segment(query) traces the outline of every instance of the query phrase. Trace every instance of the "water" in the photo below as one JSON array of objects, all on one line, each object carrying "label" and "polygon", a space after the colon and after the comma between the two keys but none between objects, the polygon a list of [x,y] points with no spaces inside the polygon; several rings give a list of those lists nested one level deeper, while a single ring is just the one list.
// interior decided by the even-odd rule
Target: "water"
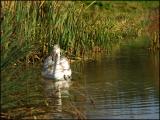
[{"label": "water", "polygon": [[108,119],[125,119],[123,118],[130,119],[158,119],[159,117],[159,63],[158,56],[150,54],[143,50],[125,50],[125,49],[114,55],[103,55],[96,61],[88,61],[81,63],[76,63],[73,67],[74,70],[78,70],[83,73],[82,78],[74,81],[81,83],[86,89],[88,95],[91,96],[94,101],[94,107],[89,101],[85,102],[78,102],[78,106],[85,106],[85,110],[87,118]]},{"label": "water", "polygon": [[21,75],[19,79],[9,80],[3,80],[2,89],[2,108],[4,116],[6,115],[10,118],[43,119],[77,118],[81,118],[96,119],[159,119],[159,53],[155,54],[149,53],[145,50],[137,49],[123,49],[118,52],[113,54],[96,54],[95,59],[97,60],[91,60],[85,61],[75,62],[71,65],[73,72],[73,79],[71,83],[65,82],[56,82],[56,83],[51,80],[46,80],[42,78],[41,73],[41,66],[39,65],[29,66],[25,68],[25,72],[18,67],[14,67],[20,71],[15,75]]}]

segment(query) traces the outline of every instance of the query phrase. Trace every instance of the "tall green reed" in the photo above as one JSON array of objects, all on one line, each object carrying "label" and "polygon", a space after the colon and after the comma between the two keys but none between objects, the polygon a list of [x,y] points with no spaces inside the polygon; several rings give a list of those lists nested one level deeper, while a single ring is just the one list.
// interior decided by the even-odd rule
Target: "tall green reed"
[{"label": "tall green reed", "polygon": [[[9,61],[15,62],[17,59],[26,57],[27,61],[28,63],[31,57],[34,59],[34,56],[37,55],[41,58],[51,51],[53,44],[58,43],[65,53],[69,56],[81,56],[89,51],[93,50],[96,46],[107,49],[111,49],[113,44],[118,44],[125,39],[134,39],[137,35],[139,30],[145,28],[139,25],[145,18],[145,16],[141,14],[144,12],[141,8],[141,4],[134,2],[133,3],[125,2],[125,4],[113,2],[102,2],[102,5],[96,3],[95,1],[85,4],[85,2],[61,1],[25,1],[18,1],[6,2],[2,1],[2,11],[4,19],[1,26],[2,28],[1,42],[2,50],[2,61],[1,66],[2,70],[6,64],[5,62],[10,63]],[[17,57],[12,57],[15,55],[10,51],[15,51]],[[122,11],[118,11],[121,7]],[[130,11],[122,9],[130,9]],[[100,5],[100,8],[96,7]],[[123,6],[127,6],[126,8]]]}]

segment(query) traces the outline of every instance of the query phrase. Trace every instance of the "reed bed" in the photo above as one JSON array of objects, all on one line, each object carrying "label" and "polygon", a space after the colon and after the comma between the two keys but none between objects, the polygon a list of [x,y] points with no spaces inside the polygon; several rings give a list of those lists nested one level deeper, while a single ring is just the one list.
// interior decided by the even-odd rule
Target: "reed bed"
[{"label": "reed bed", "polygon": [[[28,63],[33,62],[37,60],[41,60],[50,52],[52,48],[55,43],[59,44],[65,54],[69,57],[73,57],[77,56],[81,57],[85,55],[89,51],[100,51],[105,49],[110,50],[116,45],[127,40],[131,41],[131,40],[143,35],[145,31],[145,27],[148,22],[147,15],[148,9],[143,10],[144,8],[142,2],[98,2],[94,1],[86,2],[60,1],[2,1],[1,4],[2,8],[1,15],[1,59],[2,57],[1,66],[1,70],[2,70],[12,63],[14,63],[18,60]],[[152,4],[155,5],[156,3]]]}]

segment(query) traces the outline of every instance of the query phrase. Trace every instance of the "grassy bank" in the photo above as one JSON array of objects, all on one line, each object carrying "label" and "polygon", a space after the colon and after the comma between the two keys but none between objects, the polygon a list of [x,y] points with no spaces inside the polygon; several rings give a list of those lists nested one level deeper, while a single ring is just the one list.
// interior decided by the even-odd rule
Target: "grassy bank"
[{"label": "grassy bank", "polygon": [[[65,2],[47,1],[32,2],[30,1],[26,2],[18,1],[6,2],[2,1],[1,4],[2,8],[1,21],[1,60],[1,70],[2,70],[12,63],[14,63],[18,60],[20,60],[27,63],[32,62],[35,60],[42,60],[51,49],[53,44],[58,43],[66,55],[74,57],[77,56],[81,57],[89,51],[99,51],[102,49],[106,49],[111,50],[115,44],[120,44],[121,42],[132,41],[139,38],[146,37],[147,27],[150,23],[149,18],[149,14],[150,10],[158,7],[159,5],[158,1],[156,2],[115,2],[73,2],[69,1]],[[156,39],[158,40],[157,34]]]},{"label": "grassy bank", "polygon": [[[34,72],[34,67],[32,71],[26,66],[31,63],[36,64],[36,62],[42,63],[43,60],[52,49],[52,45],[58,43],[62,49],[63,53],[70,58],[83,57],[88,56],[92,53],[100,52],[104,50],[111,51],[119,48],[122,44],[126,44],[130,47],[137,47],[155,49],[159,48],[159,27],[153,27],[160,23],[153,24],[159,19],[156,18],[158,14],[157,12],[151,12],[159,10],[159,1],[126,2],[119,1],[111,2],[112,1],[101,2],[89,1],[85,2],[77,1],[79,2],[63,1],[2,1],[1,4],[1,70],[2,74],[1,95],[2,112],[7,114],[3,116],[17,117],[22,118],[21,114],[17,115],[15,114],[9,115],[14,111],[10,111],[11,108],[16,109],[14,108],[23,107],[29,105],[34,106],[45,103],[35,102],[31,101],[29,97],[33,94],[42,96],[41,95],[42,84],[37,82],[37,77],[40,73],[32,75]],[[38,67],[35,71],[40,70]]]}]

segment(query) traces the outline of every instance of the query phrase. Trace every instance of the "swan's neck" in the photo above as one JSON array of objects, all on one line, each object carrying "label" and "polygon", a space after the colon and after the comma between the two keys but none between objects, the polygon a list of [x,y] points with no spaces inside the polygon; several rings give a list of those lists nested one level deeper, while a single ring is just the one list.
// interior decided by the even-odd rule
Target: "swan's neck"
[{"label": "swan's neck", "polygon": [[59,64],[60,62],[60,53],[59,53],[55,55],[57,56],[55,57],[56,59],[55,58],[56,64]]},{"label": "swan's neck", "polygon": [[56,54],[55,55],[55,61],[54,68],[55,70],[53,71],[55,71],[57,67],[60,63],[60,53]]}]

